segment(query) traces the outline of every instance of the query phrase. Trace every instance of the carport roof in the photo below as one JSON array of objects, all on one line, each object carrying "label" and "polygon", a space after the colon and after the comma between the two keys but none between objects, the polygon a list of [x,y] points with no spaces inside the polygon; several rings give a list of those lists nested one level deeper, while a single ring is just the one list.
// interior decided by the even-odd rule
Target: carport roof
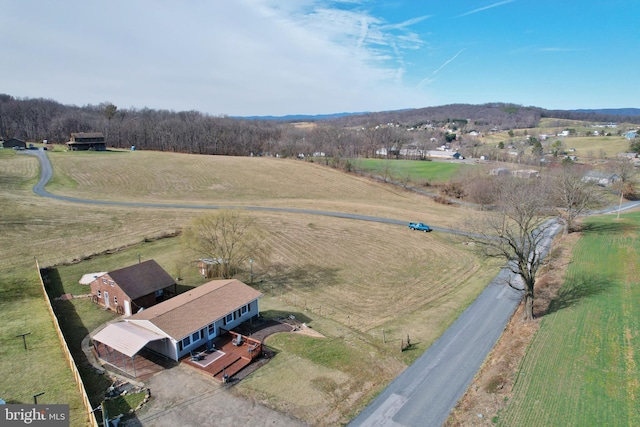
[{"label": "carport roof", "polygon": [[146,346],[149,342],[166,338],[166,337],[149,330],[127,322],[116,322],[108,325],[93,336],[93,340],[104,344],[127,356],[132,357],[136,355],[142,348]]}]

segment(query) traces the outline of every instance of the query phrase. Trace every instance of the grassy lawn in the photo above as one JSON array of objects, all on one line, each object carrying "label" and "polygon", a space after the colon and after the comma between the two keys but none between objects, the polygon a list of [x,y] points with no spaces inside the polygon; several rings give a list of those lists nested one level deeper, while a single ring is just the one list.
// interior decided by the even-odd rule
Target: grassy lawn
[{"label": "grassy lawn", "polygon": [[[0,322],[1,326],[0,343],[0,359],[1,397],[9,403],[32,403],[34,394],[45,393],[37,398],[39,403],[65,403],[70,405],[70,426],[85,426],[87,420],[76,384],[63,353],[43,296],[30,243],[39,238],[30,227],[30,221],[45,223],[46,219],[39,215],[38,203],[25,202],[24,195],[30,192],[38,171],[37,160],[17,153],[12,150],[0,150],[0,207],[2,214],[0,221],[0,245],[3,249],[3,262],[0,268]],[[25,350],[20,334],[25,334],[27,349]]]},{"label": "grassy lawn", "polygon": [[[575,148],[575,152],[569,153],[578,156],[579,159],[594,158],[616,158],[618,153],[629,151],[629,142],[626,138],[619,136],[590,136],[588,137],[569,137],[561,139],[566,149]],[[551,145],[556,139],[552,138],[549,140]]]},{"label": "grassy lawn", "polygon": [[640,213],[623,215],[621,221],[616,221],[614,215],[588,219],[586,231],[574,250],[565,282],[557,298],[550,307],[550,313],[543,318],[540,329],[530,345],[514,387],[512,401],[499,418],[499,425],[512,426],[556,425],[569,426],[600,425],[631,426],[640,425],[640,316],[640,288],[638,258],[640,251]]},{"label": "grassy lawn", "polygon": [[106,412],[110,419],[122,414],[125,420],[130,410],[137,408],[144,400],[147,395],[147,391],[141,391],[139,392],[131,393],[107,400],[104,403]]},{"label": "grassy lawn", "polygon": [[354,159],[353,162],[356,168],[381,175],[387,175],[392,179],[400,180],[401,178],[408,177],[414,182],[421,182],[438,183],[445,182],[454,176],[464,164],[439,161],[404,160],[382,159]]}]

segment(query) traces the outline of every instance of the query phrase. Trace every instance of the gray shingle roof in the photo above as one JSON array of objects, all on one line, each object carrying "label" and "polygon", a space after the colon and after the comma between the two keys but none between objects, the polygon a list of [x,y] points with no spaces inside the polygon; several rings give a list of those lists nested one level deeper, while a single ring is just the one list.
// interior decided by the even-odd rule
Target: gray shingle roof
[{"label": "gray shingle roof", "polygon": [[200,329],[262,296],[260,292],[234,278],[229,280],[213,280],[135,314],[126,320],[131,321],[148,321],[173,338],[178,340]]},{"label": "gray shingle roof", "polygon": [[131,266],[109,272],[109,275],[132,300],[136,299],[154,292],[174,285],[175,281],[166,271],[159,266],[155,260],[149,260]]}]

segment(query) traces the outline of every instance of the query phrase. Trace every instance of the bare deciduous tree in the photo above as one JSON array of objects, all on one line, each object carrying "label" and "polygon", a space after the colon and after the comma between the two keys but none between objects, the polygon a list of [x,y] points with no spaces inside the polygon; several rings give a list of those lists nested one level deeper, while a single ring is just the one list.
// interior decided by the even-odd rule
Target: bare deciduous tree
[{"label": "bare deciduous tree", "polygon": [[537,179],[525,179],[506,177],[502,183],[496,211],[486,214],[481,222],[479,232],[472,238],[484,256],[505,260],[508,269],[523,283],[519,283],[509,280],[508,285],[524,292],[524,320],[532,320],[534,316],[533,312],[534,294],[537,273],[545,261],[544,244],[549,230],[554,224],[549,219],[549,198],[543,182]]},{"label": "bare deciduous tree", "polygon": [[564,218],[565,222],[565,233],[569,233],[573,230],[575,222],[578,216],[601,203],[601,194],[597,186],[594,182],[583,179],[586,169],[577,165],[567,164],[547,176],[548,184],[551,191],[552,200],[557,209],[560,216]]},{"label": "bare deciduous tree", "polygon": [[183,233],[182,238],[185,245],[200,257],[214,260],[218,264],[220,277],[231,278],[241,267],[251,260],[255,260],[261,263],[265,263],[268,256],[268,246],[265,239],[265,232],[256,226],[252,218],[236,210],[221,210],[214,213],[208,214],[195,218],[186,228]]}]

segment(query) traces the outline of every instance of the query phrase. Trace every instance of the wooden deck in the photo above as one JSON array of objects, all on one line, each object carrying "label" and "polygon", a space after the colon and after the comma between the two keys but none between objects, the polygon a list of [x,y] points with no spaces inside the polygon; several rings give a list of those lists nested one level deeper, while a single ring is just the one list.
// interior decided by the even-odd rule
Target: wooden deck
[{"label": "wooden deck", "polygon": [[199,360],[192,360],[192,356],[187,356],[180,361],[212,376],[221,381],[225,381],[224,376],[230,378],[248,365],[257,357],[261,354],[262,347],[260,342],[249,337],[242,337],[241,345],[235,345],[234,342],[237,338],[237,333],[230,331],[214,340],[215,350],[207,353],[205,347],[200,347],[196,353],[200,355]]}]

